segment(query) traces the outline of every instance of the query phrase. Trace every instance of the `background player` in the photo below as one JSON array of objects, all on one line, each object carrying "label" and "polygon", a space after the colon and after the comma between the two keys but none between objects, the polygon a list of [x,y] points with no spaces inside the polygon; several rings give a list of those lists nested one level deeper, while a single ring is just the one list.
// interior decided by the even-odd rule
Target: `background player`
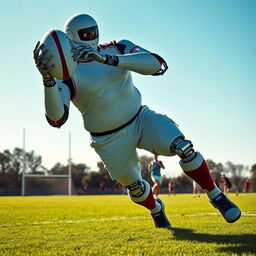
[{"label": "background player", "polygon": [[248,178],[246,178],[243,185],[243,190],[245,193],[249,193],[250,186],[250,182]]},{"label": "background player", "polygon": [[168,191],[169,197],[171,194],[175,195],[175,184],[173,179],[170,179],[168,183]]},{"label": "background player", "polygon": [[200,197],[201,188],[199,184],[194,180],[193,181],[193,197],[197,197],[196,196]]},{"label": "background player", "polygon": [[164,169],[165,169],[165,167],[162,161],[158,160],[158,155],[156,154],[154,154],[153,160],[149,163],[148,167],[148,171],[151,172],[151,178],[154,184],[152,188],[153,192],[154,192],[156,197],[160,194],[161,185],[162,181],[161,172],[161,168]]},{"label": "background player", "polygon": [[154,198],[151,187],[141,176],[140,163],[136,148],[140,148],[159,155],[172,156],[177,155],[181,158],[180,165],[184,172],[204,189],[213,205],[220,211],[227,222],[235,222],[240,216],[240,209],[234,204],[215,186],[203,156],[194,150],[192,142],[186,138],[171,119],[164,115],[156,113],[146,106],[141,106],[141,95],[139,91],[134,85],[132,80],[131,71],[144,75],[163,75],[168,68],[164,59],[158,55],[147,50],[128,40],[113,41],[99,45],[99,33],[96,21],[90,16],[86,14],[77,14],[67,20],[64,30],[73,42],[73,59],[79,63],[73,75],[65,81],[55,80],[50,73],[52,67],[48,64],[51,57],[45,45],[38,43],[34,50],[34,57],[36,65],[43,77],[46,118],[50,125],[58,128],[62,126],[68,118],[70,102],[72,102],[82,114],[85,129],[91,134],[91,145],[104,163],[112,178],[116,180],[128,189],[130,198],[136,203],[146,207],[150,212],[156,227],[170,228],[170,224],[165,214],[163,202],[158,198]]},{"label": "background player", "polygon": [[224,187],[224,193],[227,194],[231,191],[232,185],[232,183],[228,177],[226,177],[226,176],[223,172],[221,176]]}]

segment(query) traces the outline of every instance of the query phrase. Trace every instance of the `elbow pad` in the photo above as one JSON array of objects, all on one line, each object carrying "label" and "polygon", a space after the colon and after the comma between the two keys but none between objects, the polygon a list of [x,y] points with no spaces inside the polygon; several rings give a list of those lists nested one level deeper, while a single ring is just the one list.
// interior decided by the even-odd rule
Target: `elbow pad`
[{"label": "elbow pad", "polygon": [[168,67],[168,66],[164,59],[158,55],[154,53],[151,54],[158,60],[160,64],[160,68],[159,69],[156,73],[150,75],[156,76],[161,75],[162,75],[167,71]]},{"label": "elbow pad", "polygon": [[68,107],[64,104],[63,103],[64,107],[64,112],[62,116],[59,120],[55,121],[51,119],[46,115],[45,115],[47,120],[50,125],[54,127],[59,128],[67,121],[69,115],[69,111]]}]

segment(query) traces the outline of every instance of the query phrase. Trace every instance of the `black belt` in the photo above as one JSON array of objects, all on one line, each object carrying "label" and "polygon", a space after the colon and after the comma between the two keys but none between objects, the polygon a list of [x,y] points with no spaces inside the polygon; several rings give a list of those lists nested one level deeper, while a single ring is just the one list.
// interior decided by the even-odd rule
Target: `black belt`
[{"label": "black belt", "polygon": [[101,136],[108,135],[115,132],[120,130],[127,126],[134,121],[139,114],[142,108],[142,105],[134,117],[124,124],[119,127],[116,128],[108,131],[102,132],[91,132],[89,133],[93,136]]}]

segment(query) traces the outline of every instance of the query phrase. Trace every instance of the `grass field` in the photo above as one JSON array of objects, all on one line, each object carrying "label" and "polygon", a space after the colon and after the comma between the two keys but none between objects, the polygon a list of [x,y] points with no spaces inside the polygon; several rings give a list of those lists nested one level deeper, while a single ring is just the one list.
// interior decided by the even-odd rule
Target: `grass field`
[{"label": "grass field", "polygon": [[37,256],[46,255],[50,256],[65,255],[81,255],[85,256],[94,255],[128,255],[132,256],[141,255],[152,255],[156,256],[171,255],[256,255],[256,194],[229,194],[230,198],[239,205],[242,211],[242,216],[238,222],[231,224],[226,223],[208,201],[204,194],[199,198],[193,198],[191,194],[179,194],[175,196],[161,195],[166,207],[166,212],[173,226],[172,231],[154,228],[152,220],[146,209],[131,202],[127,195],[79,196],[23,197],[0,197],[0,256],[33,255]]}]

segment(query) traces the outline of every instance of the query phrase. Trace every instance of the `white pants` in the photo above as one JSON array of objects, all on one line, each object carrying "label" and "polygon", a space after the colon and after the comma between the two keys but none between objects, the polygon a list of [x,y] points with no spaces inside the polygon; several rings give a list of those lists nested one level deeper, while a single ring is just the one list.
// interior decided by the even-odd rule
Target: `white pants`
[{"label": "white pants", "polygon": [[151,110],[146,106],[143,107],[136,119],[131,124],[120,130],[111,134],[103,136],[92,136],[91,148],[93,147],[105,165],[112,178],[118,181],[125,186],[129,185],[138,180],[141,179],[141,173],[139,157],[136,148],[140,148],[159,155],[171,156],[170,147],[171,142],[176,138],[183,135],[174,122],[169,118],[166,115],[158,114]]}]

